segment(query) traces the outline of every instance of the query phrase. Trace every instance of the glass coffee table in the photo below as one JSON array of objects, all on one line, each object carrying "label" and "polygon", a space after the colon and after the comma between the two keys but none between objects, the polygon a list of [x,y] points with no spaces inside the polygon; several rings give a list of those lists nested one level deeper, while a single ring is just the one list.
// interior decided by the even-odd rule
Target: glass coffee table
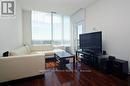
[{"label": "glass coffee table", "polygon": [[70,62],[65,59],[69,58],[73,58],[73,68],[75,68],[75,55],[72,54],[65,51],[60,51],[62,52],[56,52],[54,55],[54,56],[58,62],[59,63],[60,63],[61,68],[64,68],[65,67],[67,63],[68,63]]}]

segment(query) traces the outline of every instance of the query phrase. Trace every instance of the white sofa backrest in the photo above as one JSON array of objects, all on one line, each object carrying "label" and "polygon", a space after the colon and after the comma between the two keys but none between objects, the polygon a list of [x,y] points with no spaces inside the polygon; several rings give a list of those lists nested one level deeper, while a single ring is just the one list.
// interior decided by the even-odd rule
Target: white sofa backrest
[{"label": "white sofa backrest", "polygon": [[31,50],[34,51],[50,51],[54,49],[53,45],[49,44],[46,44],[42,45],[32,45]]},{"label": "white sofa backrest", "polygon": [[18,48],[11,51],[10,52],[11,57],[12,56],[23,55],[29,54],[31,51],[29,47],[30,46],[24,46],[19,48]]},{"label": "white sofa backrest", "polygon": [[28,54],[31,53],[31,48],[30,47],[26,45],[25,47],[27,51]]}]

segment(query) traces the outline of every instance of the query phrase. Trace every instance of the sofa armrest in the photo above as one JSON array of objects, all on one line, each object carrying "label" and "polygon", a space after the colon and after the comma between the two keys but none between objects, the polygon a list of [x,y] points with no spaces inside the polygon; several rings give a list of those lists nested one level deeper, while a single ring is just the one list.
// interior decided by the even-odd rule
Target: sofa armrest
[{"label": "sofa armrest", "polygon": [[[3,82],[17,79],[24,78],[37,75],[43,74],[45,69],[45,56],[42,54],[34,54],[32,55],[15,56],[12,56],[0,58],[0,82]],[[42,70],[42,74],[41,72]]]}]

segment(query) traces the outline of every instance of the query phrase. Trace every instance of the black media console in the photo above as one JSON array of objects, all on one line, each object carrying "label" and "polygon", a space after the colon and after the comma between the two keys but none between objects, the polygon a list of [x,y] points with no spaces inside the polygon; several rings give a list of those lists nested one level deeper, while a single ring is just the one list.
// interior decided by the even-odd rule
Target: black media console
[{"label": "black media console", "polygon": [[81,63],[82,62],[90,66],[97,68],[99,68],[100,64],[100,59],[103,58],[102,55],[98,54],[95,54],[94,51],[90,50],[91,51],[87,50],[85,51],[76,51],[76,58],[78,58],[78,54],[82,54],[83,59],[82,57],[81,59]]},{"label": "black media console", "polygon": [[126,61],[114,58],[110,58],[113,56],[111,56],[100,54],[95,54],[94,52],[90,51],[84,51],[86,52],[80,51],[76,51],[76,58],[78,58],[78,55],[81,54],[82,54],[83,59],[82,57],[81,60],[81,62],[93,67],[95,67],[95,68],[100,70],[106,73],[115,75],[121,78],[127,78],[128,76],[128,61]]}]

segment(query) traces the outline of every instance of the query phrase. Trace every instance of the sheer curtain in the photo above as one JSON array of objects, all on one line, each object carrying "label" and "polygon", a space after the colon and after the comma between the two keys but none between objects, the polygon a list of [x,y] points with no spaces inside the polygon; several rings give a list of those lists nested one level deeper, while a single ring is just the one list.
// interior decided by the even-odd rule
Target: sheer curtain
[{"label": "sheer curtain", "polygon": [[32,11],[32,44],[46,44],[61,45],[66,46],[66,45],[70,46],[70,17],[68,16],[64,16],[59,14],[51,13],[42,12],[36,11]]},{"label": "sheer curtain", "polygon": [[32,43],[35,44],[51,44],[52,40],[51,35],[52,30],[51,32],[52,29],[51,28],[51,13],[47,13],[43,12],[32,11]]},{"label": "sheer curtain", "polygon": [[62,34],[63,34],[62,29],[62,16],[57,14],[53,14],[53,44],[56,45],[62,45],[62,39],[63,41]]}]

